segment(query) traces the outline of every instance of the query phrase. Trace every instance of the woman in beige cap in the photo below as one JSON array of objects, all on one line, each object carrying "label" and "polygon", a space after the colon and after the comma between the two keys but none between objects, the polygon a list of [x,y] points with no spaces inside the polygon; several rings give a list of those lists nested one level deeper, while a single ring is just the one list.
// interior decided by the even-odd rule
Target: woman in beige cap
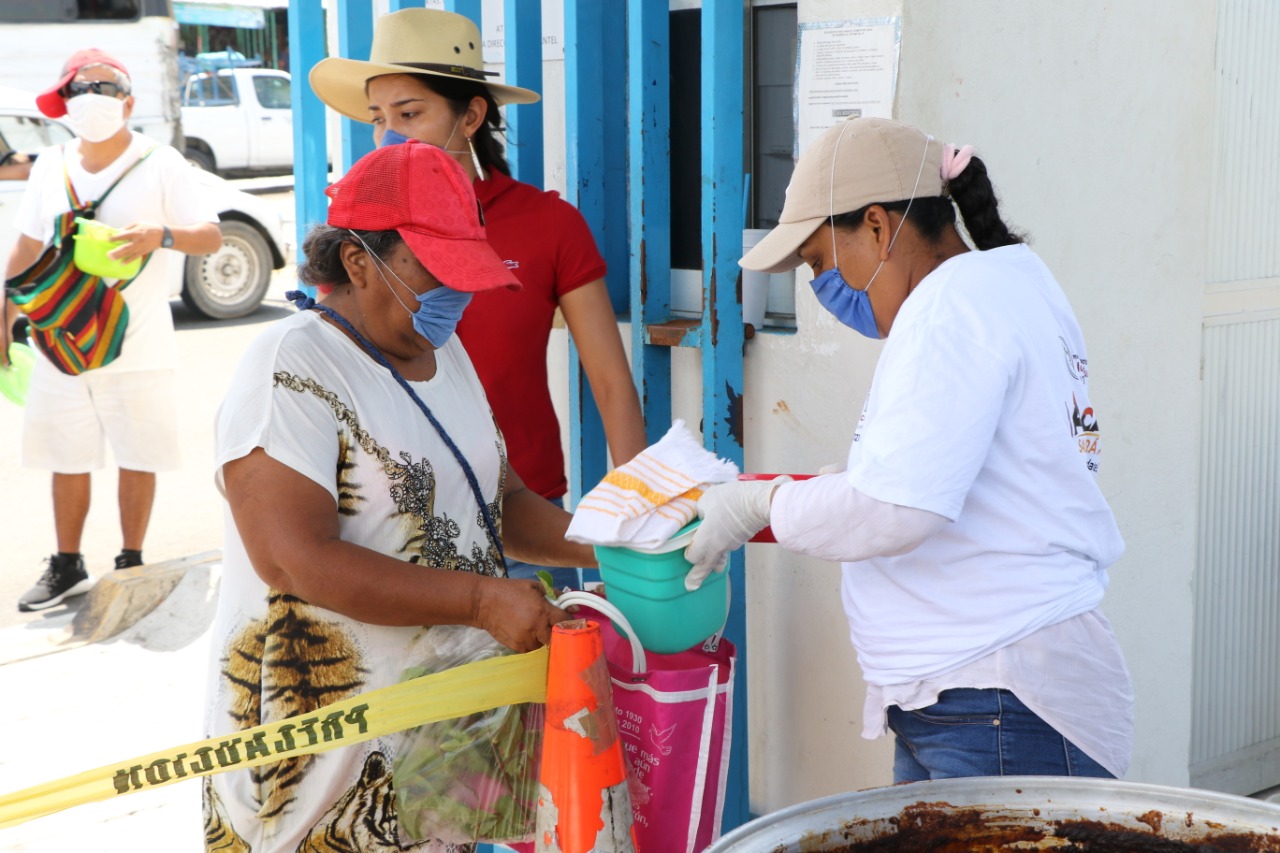
[{"label": "woman in beige cap", "polygon": [[[887,339],[843,471],[801,482],[742,482],[713,487],[699,503],[704,522],[689,549],[691,589],[767,523],[785,548],[843,564],[842,601],[867,687],[863,736],[896,735],[895,782],[986,775],[1122,776],[1130,763],[1133,691],[1117,641],[1100,609],[1108,571],[1125,546],[1096,481],[1101,441],[1098,417],[1088,398],[1089,368],[1082,333],[1064,293],[1044,264],[1002,221],[984,163],[966,146],[958,150],[906,124],[860,117],[830,128],[799,158],[778,226],[741,261],[745,268],[778,271],[810,264],[816,298],[831,314],[866,337]],[[960,235],[957,209],[972,246]]]},{"label": "woman in beige cap", "polygon": [[[490,243],[523,285],[522,291],[477,294],[458,328],[458,335],[471,356],[508,445],[512,464],[532,489],[550,500],[561,500],[567,488],[558,421],[551,403],[546,366],[547,343],[556,309],[560,308],[579,353],[602,417],[613,465],[623,464],[645,447],[643,417],[604,280],[605,264],[580,213],[557,195],[511,179],[496,133],[502,128],[499,105],[533,103],[540,96],[529,90],[490,82],[484,70],[479,29],[466,17],[438,10],[406,9],[376,20],[370,61],[330,58],[314,66],[309,83],[323,102],[349,118],[374,124],[375,139],[380,146],[412,138],[442,147],[455,157],[470,176],[484,213]],[[529,576],[536,567],[511,563],[513,576]],[[555,573],[558,586],[568,580],[570,573]]]}]

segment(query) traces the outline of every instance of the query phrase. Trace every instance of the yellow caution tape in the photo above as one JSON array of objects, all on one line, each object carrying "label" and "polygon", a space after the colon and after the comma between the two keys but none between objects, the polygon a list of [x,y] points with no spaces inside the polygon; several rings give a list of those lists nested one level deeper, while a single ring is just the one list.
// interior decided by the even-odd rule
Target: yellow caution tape
[{"label": "yellow caution tape", "polygon": [[135,758],[0,796],[0,830],[74,806],[201,777],[351,745],[424,724],[461,717],[502,706],[545,701],[548,658],[546,647],[532,653],[492,658],[365,693],[287,719]]}]

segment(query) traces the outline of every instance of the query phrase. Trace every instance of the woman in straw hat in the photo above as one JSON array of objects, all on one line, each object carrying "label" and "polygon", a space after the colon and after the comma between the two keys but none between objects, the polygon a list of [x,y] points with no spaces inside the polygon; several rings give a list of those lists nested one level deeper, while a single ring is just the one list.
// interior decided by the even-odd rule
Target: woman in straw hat
[{"label": "woman in straw hat", "polygon": [[[688,549],[691,589],[767,523],[790,551],[843,563],[843,603],[867,687],[863,736],[896,735],[895,781],[982,775],[1124,775],[1132,752],[1132,688],[1120,649],[1100,608],[1109,567],[1123,552],[1123,540],[1096,482],[1100,449],[1098,418],[1089,400],[1084,339],[1065,295],[1043,263],[1002,221],[984,163],[966,146],[957,150],[910,126],[883,119],[859,118],[837,124],[817,139],[796,164],[778,226],[741,261],[743,267],[774,272],[810,265],[815,295],[826,310],[867,338],[887,338],[843,471],[801,482],[741,482],[712,487],[699,504],[704,521]],[[957,208],[972,247],[957,228]]]},{"label": "woman in straw hat", "polygon": [[[314,227],[303,245],[302,281],[332,288],[323,304],[291,293],[303,310],[268,329],[245,353],[216,419],[216,479],[229,507],[222,583],[213,633],[215,650],[208,726],[211,737],[274,722],[395,684],[410,667],[446,668],[502,645],[525,652],[545,644],[564,613],[548,602],[538,581],[506,578],[503,553],[559,565],[593,565],[591,549],[564,541],[569,515],[526,488],[507,462],[503,441],[470,361],[453,332],[465,306],[479,294],[520,286],[486,241],[469,178],[451,157],[433,146],[412,142],[369,153],[331,188],[327,224]],[[449,805],[453,823],[408,824],[394,797],[401,756],[415,757],[396,734],[358,744],[217,776],[205,786],[205,823],[209,850],[251,849],[257,853],[338,850],[470,850],[464,803]],[[360,720],[324,718],[323,740],[332,740]],[[320,718],[294,733],[299,745],[320,737]],[[289,749],[273,737],[246,742],[245,750]]]},{"label": "woman in straw hat", "polygon": [[[442,147],[457,159],[471,178],[483,209],[490,243],[524,286],[521,291],[477,295],[457,331],[472,358],[509,445],[512,466],[537,493],[558,501],[567,491],[559,428],[548,388],[545,353],[556,309],[560,309],[576,345],[602,417],[613,464],[621,465],[645,447],[643,417],[604,280],[605,264],[580,213],[556,195],[512,179],[496,134],[501,125],[500,105],[532,103],[540,97],[530,90],[491,82],[483,66],[480,32],[470,19],[447,11],[406,9],[376,19],[370,61],[330,57],[316,65],[310,73],[310,85],[323,102],[349,118],[374,124],[375,139],[380,146],[412,138]],[[512,565],[513,575],[528,576],[534,567]]]}]

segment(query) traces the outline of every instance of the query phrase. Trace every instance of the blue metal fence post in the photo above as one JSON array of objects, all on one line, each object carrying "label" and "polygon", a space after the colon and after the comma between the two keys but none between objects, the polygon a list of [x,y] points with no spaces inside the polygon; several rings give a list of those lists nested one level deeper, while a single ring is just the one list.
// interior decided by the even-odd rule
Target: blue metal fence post
[{"label": "blue metal fence post", "polygon": [[[618,201],[626,195],[625,134],[616,111],[623,94],[624,62],[621,51],[607,49],[624,43],[625,18],[615,13],[619,0],[565,0],[564,11],[566,50],[566,140],[567,198],[580,209],[601,249],[609,269],[607,283],[616,308],[620,290],[624,291],[627,266],[625,206]],[[607,445],[600,415],[588,388],[574,344],[570,341],[569,357],[570,459],[570,497],[575,502],[607,473]]]},{"label": "blue metal fence post", "polygon": [[[542,34],[541,3],[536,0],[504,0],[504,18],[505,82],[541,93],[542,88]],[[543,124],[543,102],[508,106],[505,113],[508,161],[517,180],[542,188],[544,183]]]},{"label": "blue metal fence post", "polygon": [[325,57],[324,28],[324,11],[321,0],[293,0],[289,9],[288,22],[290,48],[291,100],[293,118],[296,231],[296,254],[300,261],[303,238],[311,225],[326,220],[327,202],[323,192],[327,181],[327,150],[324,106],[306,82],[310,69]]},{"label": "blue metal fence post", "polygon": [[[744,332],[739,293],[741,233],[743,222],[743,177],[745,16],[743,0],[703,0],[701,25],[702,191],[703,302],[702,333],[704,444],[719,456],[743,465],[743,354]],[[739,680],[734,696],[732,745],[723,825],[726,831],[749,820],[748,739],[747,710],[746,585],[743,550],[733,553],[729,566],[732,585],[732,601],[725,635],[737,646]]]},{"label": "blue metal fence post", "polygon": [[648,325],[668,321],[670,310],[671,264],[670,218],[670,16],[667,0],[632,0],[628,5],[628,94],[629,208],[631,252],[630,304],[633,374],[644,412],[649,444],[658,441],[671,424],[671,347],[650,344]]},{"label": "blue metal fence post", "polygon": [[[373,32],[373,16],[371,0],[337,0],[339,53],[344,58],[367,60],[370,56]],[[344,116],[341,120],[342,165],[344,172],[350,168],[354,162],[374,148],[371,123],[358,122]]]}]

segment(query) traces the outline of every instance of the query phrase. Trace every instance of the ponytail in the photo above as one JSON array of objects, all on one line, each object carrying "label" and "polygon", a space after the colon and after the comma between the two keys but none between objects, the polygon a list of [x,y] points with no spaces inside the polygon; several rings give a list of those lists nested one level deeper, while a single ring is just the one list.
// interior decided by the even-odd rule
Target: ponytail
[{"label": "ponytail", "polygon": [[1024,243],[1026,239],[1024,234],[1012,231],[1000,217],[997,198],[983,161],[974,155],[966,167],[947,183],[947,191],[959,210],[964,226],[977,249],[984,250]]}]

